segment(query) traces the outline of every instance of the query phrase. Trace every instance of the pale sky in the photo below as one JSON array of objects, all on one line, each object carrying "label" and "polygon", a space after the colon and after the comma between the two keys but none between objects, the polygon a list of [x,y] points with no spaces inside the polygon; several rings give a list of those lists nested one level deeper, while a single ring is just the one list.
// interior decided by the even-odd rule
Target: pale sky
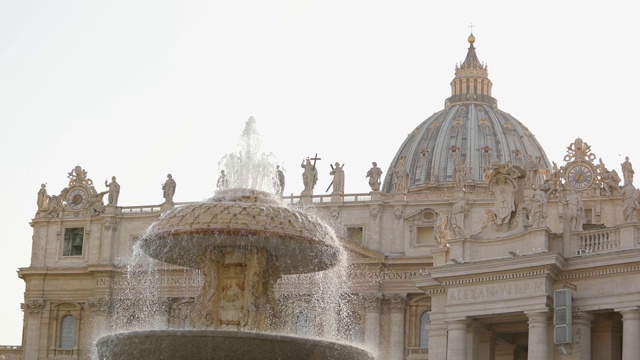
[{"label": "pale sky", "polygon": [[102,192],[104,180],[115,175],[121,186],[120,206],[161,204],[161,184],[170,172],[177,183],[175,201],[198,201],[213,195],[221,157],[234,150],[248,116],[255,116],[265,151],[271,151],[286,171],[286,194],[302,192],[300,161],[318,152],[320,177],[315,192],[324,193],[331,180],[329,163],[345,163],[346,193],[369,192],[365,175],[373,160],[385,171],[406,136],[427,117],[443,108],[457,64],[465,59],[471,22],[479,59],[487,64],[499,108],[514,115],[534,133],[550,159],[561,165],[568,145],[580,136],[610,169],[619,170],[625,155],[640,168],[636,105],[640,73],[635,66],[637,54],[637,12],[631,1],[588,2],[580,1],[355,1],[310,0],[268,1],[40,1],[0,0],[0,146],[2,162],[0,217],[5,236],[0,243],[0,345],[20,345],[24,284],[15,271],[30,264],[32,227],[28,226],[36,211],[36,195],[41,183],[46,183],[49,194],[58,194],[68,183],[67,174],[77,164],[84,168]]}]

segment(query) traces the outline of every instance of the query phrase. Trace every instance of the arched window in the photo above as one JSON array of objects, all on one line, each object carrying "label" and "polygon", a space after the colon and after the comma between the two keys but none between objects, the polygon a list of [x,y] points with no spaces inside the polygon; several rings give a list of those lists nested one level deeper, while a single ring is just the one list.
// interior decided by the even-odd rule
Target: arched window
[{"label": "arched window", "polygon": [[420,322],[420,347],[423,348],[428,348],[429,346],[429,342],[428,331],[427,327],[430,323],[430,312],[426,311],[421,315]]},{"label": "arched window", "polygon": [[60,338],[59,349],[73,349],[75,346],[75,332],[76,322],[74,316],[68,315],[62,319],[60,331]]}]

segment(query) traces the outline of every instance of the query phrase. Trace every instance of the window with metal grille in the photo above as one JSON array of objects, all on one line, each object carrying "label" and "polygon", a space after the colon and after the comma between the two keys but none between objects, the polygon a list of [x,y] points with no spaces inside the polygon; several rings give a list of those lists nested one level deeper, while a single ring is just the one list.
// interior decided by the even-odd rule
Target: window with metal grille
[{"label": "window with metal grille", "polygon": [[426,311],[421,315],[420,322],[420,347],[423,348],[428,348],[429,346],[429,339],[427,326],[430,324],[430,312]]},{"label": "window with metal grille", "polygon": [[72,315],[68,315],[63,318],[61,323],[60,334],[60,340],[59,349],[70,349],[74,348],[75,342],[75,319]]}]

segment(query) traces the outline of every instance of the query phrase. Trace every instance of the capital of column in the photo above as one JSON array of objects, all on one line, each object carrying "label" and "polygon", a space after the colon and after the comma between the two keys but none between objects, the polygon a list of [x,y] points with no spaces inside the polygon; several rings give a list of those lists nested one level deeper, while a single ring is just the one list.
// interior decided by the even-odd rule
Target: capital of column
[{"label": "capital of column", "polygon": [[536,324],[546,324],[549,322],[550,314],[548,311],[543,311],[539,312],[535,312],[525,313],[528,318],[528,323],[530,326]]},{"label": "capital of column", "polygon": [[405,308],[407,300],[405,295],[395,294],[387,298],[387,299],[391,313],[404,313]]},{"label": "capital of column", "polygon": [[383,297],[382,293],[370,293],[363,296],[363,300],[364,304],[365,312],[370,313],[380,313],[380,309],[383,298]]},{"label": "capital of column", "polygon": [[619,311],[622,316],[622,321],[629,320],[640,320],[640,309],[634,308],[636,309],[627,309],[621,310]]},{"label": "capital of column", "polygon": [[28,300],[24,302],[26,303],[21,304],[21,309],[26,313],[30,315],[34,315],[41,314],[44,308],[44,300],[37,300],[31,299],[33,300]]}]

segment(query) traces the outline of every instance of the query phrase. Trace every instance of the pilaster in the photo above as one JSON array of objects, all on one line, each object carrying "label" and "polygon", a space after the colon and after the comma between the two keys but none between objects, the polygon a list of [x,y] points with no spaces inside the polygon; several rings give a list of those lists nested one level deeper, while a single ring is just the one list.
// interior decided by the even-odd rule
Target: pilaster
[{"label": "pilaster", "polygon": [[23,348],[24,359],[38,359],[39,357],[40,333],[42,329],[42,317],[45,304],[44,300],[27,300],[21,306],[26,318],[26,328],[24,329],[26,346]]},{"label": "pilaster", "polygon": [[389,339],[389,360],[404,360],[404,325],[405,309],[407,301],[406,296],[397,294],[388,298],[391,319]]},{"label": "pilaster", "polygon": [[365,345],[375,353],[379,351],[378,347],[380,342],[380,319],[381,305],[383,297],[382,293],[372,293],[364,296],[365,322]]},{"label": "pilaster", "polygon": [[91,323],[91,334],[93,341],[97,340],[100,336],[108,332],[108,312],[110,304],[110,300],[107,298],[93,298],[88,300],[87,306],[90,311],[91,317],[92,318]]}]

